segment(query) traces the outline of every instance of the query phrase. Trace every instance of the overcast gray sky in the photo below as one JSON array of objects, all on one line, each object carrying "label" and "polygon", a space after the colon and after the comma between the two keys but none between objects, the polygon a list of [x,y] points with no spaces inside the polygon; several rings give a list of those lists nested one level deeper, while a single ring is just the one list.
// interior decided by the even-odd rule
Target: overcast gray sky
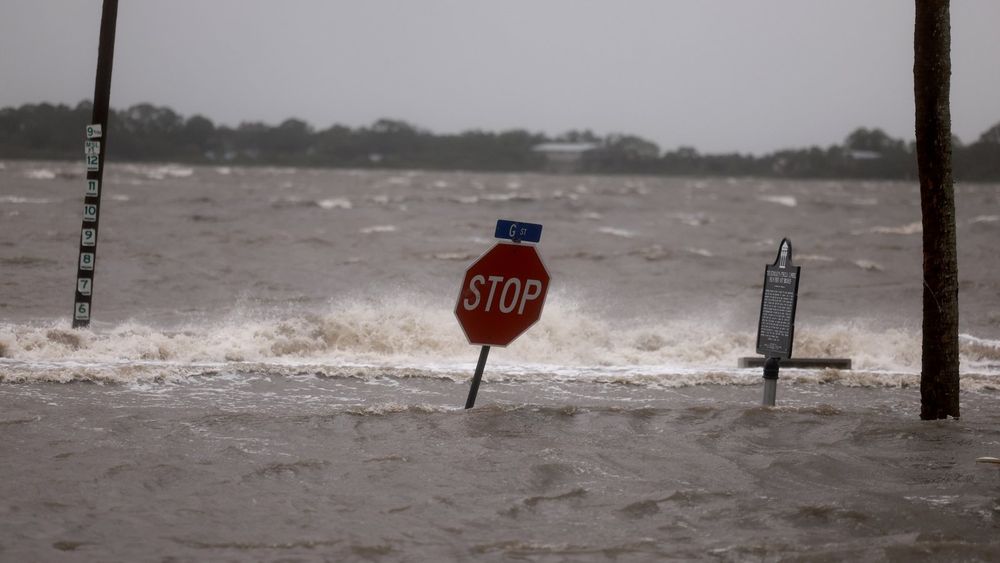
[{"label": "overcast gray sky", "polygon": [[[912,63],[913,0],[226,0],[121,0],[111,106],[120,108],[144,101],[170,106],[184,115],[202,114],[222,124],[256,119],[275,124],[288,117],[299,117],[322,129],[336,123],[359,127],[383,116],[402,119],[436,132],[521,128],[555,134],[574,128],[636,134],[657,142],[663,150],[691,144],[703,152],[739,151],[761,153],[783,148],[839,143],[856,126],[881,127],[895,137],[913,138]],[[0,107],[45,101],[73,104],[92,96],[102,0],[1,0],[0,5]],[[969,143],[1000,118],[1000,0],[952,0],[953,65],[952,108],[954,132]]]}]

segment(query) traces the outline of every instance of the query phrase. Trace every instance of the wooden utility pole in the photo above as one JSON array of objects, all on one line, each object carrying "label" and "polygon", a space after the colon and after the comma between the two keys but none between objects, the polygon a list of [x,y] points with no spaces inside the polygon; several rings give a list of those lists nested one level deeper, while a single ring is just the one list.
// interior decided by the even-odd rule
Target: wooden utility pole
[{"label": "wooden utility pole", "polygon": [[952,172],[952,140],[950,110],[950,0],[915,0],[914,65],[915,127],[923,229],[923,302],[921,392],[921,418],[926,420],[959,417],[958,275],[954,191]]}]

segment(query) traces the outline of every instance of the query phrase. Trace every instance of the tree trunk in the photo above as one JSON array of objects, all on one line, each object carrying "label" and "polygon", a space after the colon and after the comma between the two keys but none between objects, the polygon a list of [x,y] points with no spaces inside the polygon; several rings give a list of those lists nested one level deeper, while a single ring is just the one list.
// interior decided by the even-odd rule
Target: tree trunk
[{"label": "tree trunk", "polygon": [[923,229],[923,300],[921,402],[921,418],[927,420],[959,416],[958,279],[954,195],[951,160],[950,79],[950,27],[949,0],[915,0],[914,67],[915,127]]}]

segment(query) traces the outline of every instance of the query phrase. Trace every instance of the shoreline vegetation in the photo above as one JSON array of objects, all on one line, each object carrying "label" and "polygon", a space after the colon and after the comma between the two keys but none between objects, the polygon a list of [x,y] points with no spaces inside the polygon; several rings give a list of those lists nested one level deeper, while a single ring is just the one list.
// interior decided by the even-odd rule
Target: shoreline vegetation
[{"label": "shoreline vegetation", "polygon": [[[471,130],[455,134],[436,134],[401,120],[381,119],[369,126],[354,128],[336,124],[322,131],[299,119],[288,119],[276,125],[246,121],[235,127],[218,125],[200,114],[185,118],[168,107],[145,103],[110,112],[108,158],[128,162],[171,161],[194,164],[302,166],[340,168],[455,170],[486,172],[536,172],[569,171],[594,174],[632,174],[698,176],[750,176],[813,179],[833,178],[917,180],[915,142],[892,138],[880,129],[857,128],[839,145],[782,150],[759,156],[738,153],[702,154],[690,146],[663,151],[653,142],[627,133],[599,136],[589,130],[574,130],[555,136],[520,129],[497,132]],[[44,103],[0,108],[0,159],[63,160],[82,159],[83,129],[91,120],[92,104],[85,100],[74,107]],[[970,182],[1000,182],[1000,123],[996,123],[968,145],[954,138],[953,159],[956,180]],[[545,148],[563,151],[558,163]]]}]

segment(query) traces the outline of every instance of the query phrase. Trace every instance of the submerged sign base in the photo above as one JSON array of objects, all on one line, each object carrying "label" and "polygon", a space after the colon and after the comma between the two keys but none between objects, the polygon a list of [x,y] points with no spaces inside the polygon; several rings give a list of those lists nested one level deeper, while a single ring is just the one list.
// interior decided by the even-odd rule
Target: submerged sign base
[{"label": "submerged sign base", "polygon": [[[823,369],[828,368],[833,369],[852,370],[852,360],[849,358],[791,358],[781,360],[781,367],[789,368],[808,369]],[[738,368],[762,368],[765,363],[765,358],[757,356],[750,357],[742,357],[738,359]]]}]

